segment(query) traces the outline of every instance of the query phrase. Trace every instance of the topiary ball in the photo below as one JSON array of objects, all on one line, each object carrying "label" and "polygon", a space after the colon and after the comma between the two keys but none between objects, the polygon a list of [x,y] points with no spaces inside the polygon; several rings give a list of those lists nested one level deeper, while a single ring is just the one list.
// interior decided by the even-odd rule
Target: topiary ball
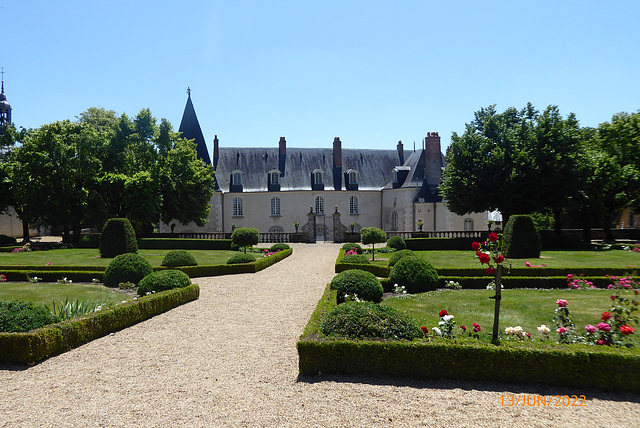
[{"label": "topiary ball", "polygon": [[364,264],[370,264],[369,260],[368,259],[365,255],[357,254],[349,254],[351,255],[346,255],[338,262],[343,263]]},{"label": "topiary ball", "polygon": [[342,249],[346,251],[353,250],[355,249],[356,253],[359,254],[363,254],[363,250],[361,246],[359,244],[355,243],[347,243],[342,246]]},{"label": "topiary ball", "polygon": [[336,290],[338,303],[343,303],[346,295],[356,295],[360,299],[375,302],[379,302],[382,300],[383,290],[381,283],[376,276],[369,272],[357,269],[353,269],[342,272],[335,276],[331,282],[330,288]]},{"label": "topiary ball", "polygon": [[259,243],[259,233],[258,229],[254,228],[246,227],[236,228],[233,232],[231,236],[233,243],[239,246],[244,248],[244,252],[246,253],[246,249],[247,247],[255,245]]},{"label": "topiary ball", "polygon": [[140,255],[131,253],[126,253],[115,257],[105,270],[103,281],[105,286],[110,287],[118,287],[120,283],[130,282],[134,284],[138,284],[140,280],[154,271],[150,263]]},{"label": "topiary ball", "polygon": [[194,257],[188,252],[184,250],[172,250],[166,254],[161,264],[163,266],[173,267],[186,266],[196,266],[198,265]]},{"label": "topiary ball", "polygon": [[403,238],[399,236],[391,236],[387,241],[387,247],[393,248],[397,250],[402,250],[406,248],[406,244]]},{"label": "topiary ball", "polygon": [[13,300],[11,301],[4,301],[0,302],[0,332],[26,332],[57,322],[56,317],[44,306],[30,302]]},{"label": "topiary ball", "polygon": [[400,339],[412,340],[424,336],[419,327],[406,315],[390,307],[369,302],[348,302],[335,307],[326,315],[321,324],[322,333],[330,337],[339,337],[353,339],[367,338]]},{"label": "topiary ball", "polygon": [[100,239],[99,245],[100,253],[102,258],[112,258],[125,253],[136,253],[138,249],[135,232],[131,224],[127,218],[110,218],[105,224]]},{"label": "topiary ball", "polygon": [[251,254],[246,254],[242,253],[244,254],[238,254],[231,257],[227,260],[227,264],[231,264],[250,263],[255,262],[255,257]]},{"label": "topiary ball", "polygon": [[291,248],[288,244],[282,243],[278,243],[273,245],[270,247],[270,252],[274,252],[286,250]]},{"label": "topiary ball", "polygon": [[402,250],[400,250],[393,253],[391,255],[388,261],[388,267],[392,267],[401,259],[408,256],[415,256],[415,254],[412,250],[406,249]]},{"label": "topiary ball", "polygon": [[390,283],[405,287],[407,293],[418,293],[435,290],[437,288],[439,279],[436,269],[429,263],[421,258],[413,257],[403,257],[393,267],[390,274]]},{"label": "topiary ball", "polygon": [[505,227],[503,234],[503,238],[502,251],[505,257],[512,258],[539,258],[541,250],[540,236],[531,216],[527,215],[511,215]]},{"label": "topiary ball", "polygon": [[191,284],[189,276],[182,271],[174,270],[163,270],[159,271],[153,272],[146,276],[138,283],[137,292],[138,295],[142,296],[152,292],[158,292],[172,289],[185,287]]}]

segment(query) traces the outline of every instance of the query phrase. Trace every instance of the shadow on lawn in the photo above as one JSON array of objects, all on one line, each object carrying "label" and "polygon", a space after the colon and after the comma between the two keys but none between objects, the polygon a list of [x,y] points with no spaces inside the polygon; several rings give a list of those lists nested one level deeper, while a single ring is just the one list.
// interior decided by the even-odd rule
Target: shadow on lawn
[{"label": "shadow on lawn", "polygon": [[524,385],[500,383],[477,382],[449,380],[445,379],[419,380],[386,376],[340,375],[321,375],[311,376],[298,375],[297,382],[311,384],[321,382],[356,383],[383,386],[408,387],[419,389],[461,389],[465,391],[472,391],[472,390],[498,393],[502,395],[537,395],[544,396],[548,399],[552,396],[585,396],[588,401],[594,399],[621,402],[633,402],[640,403],[640,394],[628,393],[617,393],[585,388],[571,387]]}]

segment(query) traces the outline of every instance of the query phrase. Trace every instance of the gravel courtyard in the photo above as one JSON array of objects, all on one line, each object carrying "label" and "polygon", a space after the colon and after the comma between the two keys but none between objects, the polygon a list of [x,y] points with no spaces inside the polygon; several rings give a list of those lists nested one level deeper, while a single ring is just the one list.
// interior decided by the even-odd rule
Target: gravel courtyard
[{"label": "gravel courtyard", "polygon": [[[561,388],[542,388],[436,381],[418,382],[388,378],[326,376],[298,378],[296,343],[327,282],[333,277],[333,266],[339,246],[335,244],[293,244],[293,255],[274,266],[255,274],[193,279],[201,288],[201,299],[28,368],[0,369],[0,427],[100,427],[123,426],[150,427],[181,426],[195,427],[228,426],[446,426],[472,427],[517,426],[628,427],[640,425],[640,396]],[[544,396],[548,401],[551,395],[585,395],[587,400],[582,407],[542,406],[536,396]],[[521,406],[528,397],[531,405]],[[519,406],[506,406],[516,400]]]}]

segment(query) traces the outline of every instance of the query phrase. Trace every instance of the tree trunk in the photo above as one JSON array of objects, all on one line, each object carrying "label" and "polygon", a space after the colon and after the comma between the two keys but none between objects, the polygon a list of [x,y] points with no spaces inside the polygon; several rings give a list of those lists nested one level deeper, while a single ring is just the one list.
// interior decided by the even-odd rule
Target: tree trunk
[{"label": "tree trunk", "polygon": [[30,242],[29,227],[29,225],[27,221],[26,220],[22,220],[23,236],[23,243],[27,243]]},{"label": "tree trunk", "polygon": [[499,316],[500,312],[501,290],[502,286],[501,282],[502,270],[502,265],[498,264],[496,269],[495,278],[495,288],[496,295],[491,298],[495,299],[494,314],[494,318],[492,338],[492,343],[497,344],[499,343]]},{"label": "tree trunk", "polygon": [[562,234],[561,221],[562,209],[558,208],[557,208],[553,210],[554,218],[554,225],[555,235],[559,236]]},{"label": "tree trunk", "polygon": [[616,242],[615,241],[615,240],[612,233],[611,226],[611,222],[609,216],[604,216],[604,221],[603,228],[605,235],[605,242],[610,243]]},{"label": "tree trunk", "polygon": [[81,235],[81,226],[79,221],[76,221],[73,226],[73,244],[77,244],[79,242]]}]

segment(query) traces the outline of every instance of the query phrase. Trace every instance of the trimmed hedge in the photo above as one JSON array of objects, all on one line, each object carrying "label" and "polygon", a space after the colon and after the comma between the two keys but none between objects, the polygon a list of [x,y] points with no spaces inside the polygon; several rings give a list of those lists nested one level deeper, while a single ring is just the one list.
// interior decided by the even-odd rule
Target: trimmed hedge
[{"label": "trimmed hedge", "polygon": [[[559,289],[568,288],[566,276],[538,277],[517,276],[509,277],[502,276],[502,282],[504,289],[526,288],[549,289]],[[481,277],[477,276],[473,277],[465,276],[440,276],[439,287],[443,288],[446,281],[454,281],[459,282],[463,289],[484,289],[493,278],[488,276]],[[598,277],[585,277],[585,279],[591,281],[599,288],[606,288],[611,282],[607,277],[602,276]]]},{"label": "trimmed hedge", "polygon": [[363,250],[359,243],[346,243],[341,247],[344,252],[351,250],[355,248],[357,254],[363,254]]},{"label": "trimmed hedge", "polygon": [[530,215],[512,215],[506,225],[504,231],[503,236],[502,251],[505,257],[510,258],[537,258],[540,256],[541,246],[539,233]]},{"label": "trimmed hedge", "polygon": [[112,258],[124,253],[136,253],[138,249],[135,232],[130,222],[127,218],[110,218],[105,224],[99,240],[99,249],[102,258]]},{"label": "trimmed hedge", "polygon": [[141,296],[151,293],[185,287],[191,284],[189,276],[183,272],[173,269],[153,272],[146,276],[138,283],[137,294]]},{"label": "trimmed hedge", "polygon": [[17,241],[15,237],[10,236],[2,234],[0,234],[0,247],[10,246],[14,246],[17,245]]},{"label": "trimmed hedge", "polygon": [[47,326],[29,333],[0,333],[0,363],[9,364],[32,364],[77,347],[92,340],[135,324],[167,311],[190,301],[195,300],[199,297],[199,287],[194,284],[187,287],[175,289],[147,296],[83,317]]},{"label": "trimmed hedge", "polygon": [[419,340],[409,341],[381,340],[334,340],[323,336],[320,326],[326,314],[336,305],[336,293],[327,287],[297,344],[299,359],[299,371],[301,375],[333,374],[378,375],[400,376],[415,379],[445,379],[591,388],[619,391],[638,392],[640,388],[640,356],[637,351],[622,348],[596,347],[581,345],[562,345],[552,346],[545,344],[533,346],[526,343],[502,341],[500,346],[474,340],[436,341]]},{"label": "trimmed hedge", "polygon": [[273,245],[272,245],[269,250],[271,252],[275,252],[284,250],[292,248],[287,244],[285,243],[277,243]]},{"label": "trimmed hedge", "polygon": [[228,259],[226,263],[229,264],[252,263],[255,262],[256,258],[251,254],[247,254],[243,253],[242,254],[238,254],[233,256]]},{"label": "trimmed hedge", "polygon": [[43,270],[30,269],[26,270],[1,270],[0,273],[5,274],[8,281],[28,281],[27,275],[40,278],[44,282],[55,282],[65,277],[74,282],[92,282],[94,278],[102,282],[104,275],[104,270]]},{"label": "trimmed hedge", "polygon": [[391,254],[391,255],[388,260],[388,266],[391,268],[401,259],[408,256],[414,256],[415,254],[412,250],[406,249],[402,249]]},{"label": "trimmed hedge", "polygon": [[348,254],[350,255],[345,255],[340,261],[339,263],[356,264],[370,264],[369,260],[368,259],[365,255],[357,254]]},{"label": "trimmed hedge", "polygon": [[229,239],[214,240],[206,239],[188,239],[166,238],[138,238],[138,249],[172,249],[195,250],[231,250],[232,241]]},{"label": "trimmed hedge", "polygon": [[411,238],[405,239],[406,248],[416,251],[425,250],[469,250],[474,242],[480,240],[480,238],[472,238],[462,237],[460,238]]},{"label": "trimmed hedge", "polygon": [[382,286],[376,276],[369,272],[356,269],[338,273],[331,281],[331,288],[337,290],[337,299],[339,303],[344,302],[346,295],[356,295],[361,299],[377,303],[382,300],[383,292]]},{"label": "trimmed hedge", "polygon": [[38,305],[32,302],[15,300],[9,301],[0,301],[0,332],[25,332],[39,328],[57,321],[57,318],[43,305]]},{"label": "trimmed hedge", "polygon": [[173,267],[184,266],[198,266],[194,256],[185,250],[172,250],[166,254],[161,264],[163,266]]},{"label": "trimmed hedge", "polygon": [[104,271],[104,285],[108,287],[118,287],[119,283],[130,282],[136,284],[147,275],[154,271],[150,263],[140,255],[131,253],[125,253],[114,258]]},{"label": "trimmed hedge", "polygon": [[406,291],[411,294],[435,290],[438,285],[438,273],[429,262],[423,259],[409,256],[400,259],[392,268],[389,278],[390,282],[406,287]]},{"label": "trimmed hedge", "polygon": [[401,250],[406,249],[406,244],[403,238],[399,236],[391,236],[387,241],[387,247],[393,248],[397,250]]}]

